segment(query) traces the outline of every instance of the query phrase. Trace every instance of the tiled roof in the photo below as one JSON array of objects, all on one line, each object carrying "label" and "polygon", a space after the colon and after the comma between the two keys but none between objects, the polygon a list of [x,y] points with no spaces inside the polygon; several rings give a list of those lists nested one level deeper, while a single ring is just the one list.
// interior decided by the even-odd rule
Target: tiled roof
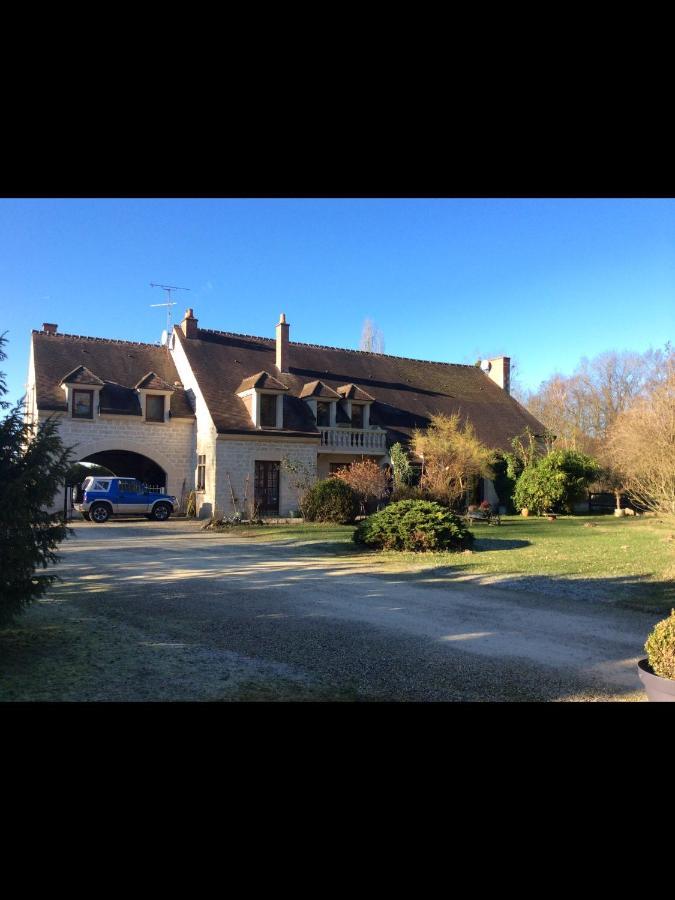
[{"label": "tiled roof", "polygon": [[137,390],[143,389],[150,390],[173,391],[176,389],[174,388],[155,373],[155,372],[150,371],[133,387]]},{"label": "tiled roof", "polygon": [[[180,378],[168,350],[157,345],[64,334],[50,334],[40,331],[32,331],[33,338],[37,399],[39,411],[66,411],[66,396],[60,384],[66,372],[71,374],[81,367],[95,374],[103,384],[100,393],[101,412],[136,415],[141,415],[139,396],[134,388],[144,376],[153,373],[165,383],[171,385]],[[195,417],[186,391],[181,388],[173,390],[170,403],[171,415],[175,417]]]},{"label": "tiled roof", "polygon": [[259,389],[279,391],[287,391],[288,387],[265,371],[261,371],[243,380],[236,390],[237,394],[252,389]]},{"label": "tiled roof", "polygon": [[80,365],[64,376],[59,383],[60,385],[69,384],[81,384],[88,385],[101,386],[105,383],[85,366]]},{"label": "tiled roof", "polygon": [[337,393],[344,398],[349,399],[365,401],[374,401],[374,397],[373,397],[362,389],[353,384],[349,384],[337,387]]},{"label": "tiled roof", "polygon": [[319,399],[324,398],[341,400],[339,393],[326,385],[321,381],[317,380],[306,384],[302,389],[299,395],[302,399],[313,397]]},{"label": "tiled roof", "polygon": [[288,346],[288,373],[276,370],[275,340],[261,337],[199,329],[196,338],[186,339],[179,327],[175,329],[176,339],[181,342],[218,431],[224,433],[255,431],[245,404],[236,394],[243,381],[262,371],[276,372],[290,388],[284,398],[284,423],[286,432],[317,432],[314,416],[300,395],[317,380],[334,390],[352,385],[366,397],[373,397],[370,422],[388,430],[388,441],[407,440],[415,427],[427,427],[431,414],[458,414],[472,423],[479,438],[491,448],[509,450],[511,440],[528,426],[536,433],[543,433],[545,427],[476,366],[418,360],[368,352],[291,342]]}]

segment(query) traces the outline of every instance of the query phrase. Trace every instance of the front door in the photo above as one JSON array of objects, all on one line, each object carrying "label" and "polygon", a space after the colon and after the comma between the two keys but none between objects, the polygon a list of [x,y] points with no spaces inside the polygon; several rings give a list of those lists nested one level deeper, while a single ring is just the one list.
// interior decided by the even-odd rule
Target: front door
[{"label": "front door", "polygon": [[255,501],[260,515],[274,516],[279,515],[279,484],[280,462],[255,461],[255,483],[254,487]]}]

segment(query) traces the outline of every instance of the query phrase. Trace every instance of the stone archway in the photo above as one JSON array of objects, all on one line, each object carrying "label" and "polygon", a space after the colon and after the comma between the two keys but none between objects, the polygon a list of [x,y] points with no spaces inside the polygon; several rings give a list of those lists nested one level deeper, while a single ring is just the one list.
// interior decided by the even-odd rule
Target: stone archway
[{"label": "stone archway", "polygon": [[133,451],[113,449],[94,453],[80,459],[80,462],[91,462],[105,467],[118,476],[124,476],[138,479],[146,484],[162,488],[166,488],[167,476],[166,471],[151,458]]},{"label": "stone archway", "polygon": [[[91,442],[76,444],[73,448],[76,461],[98,462],[110,469],[117,475],[132,477],[139,477],[143,480],[142,471],[153,471],[152,465],[157,476],[161,473],[160,485],[166,487],[168,491],[175,490],[175,486],[169,483],[172,477],[175,482],[175,466],[161,453],[156,452],[154,447],[149,455],[147,448],[142,444],[125,438],[123,441]],[[118,464],[125,459],[124,454],[128,455],[122,465],[126,471],[117,471],[115,467],[101,460],[107,457],[112,461],[115,456]],[[138,469],[140,474],[136,474],[133,468],[133,457],[139,457],[143,460],[147,460],[149,464],[147,470],[139,463]]]}]

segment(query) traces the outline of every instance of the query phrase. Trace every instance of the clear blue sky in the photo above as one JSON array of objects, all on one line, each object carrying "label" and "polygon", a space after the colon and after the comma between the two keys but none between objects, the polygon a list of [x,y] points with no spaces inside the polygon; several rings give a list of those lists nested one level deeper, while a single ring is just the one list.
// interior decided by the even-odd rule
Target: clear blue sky
[{"label": "clear blue sky", "polygon": [[3,330],[9,331],[8,359],[3,363],[12,401],[22,395],[26,378],[30,330],[55,321],[61,332],[152,342],[158,341],[165,324],[164,310],[149,308],[167,298],[150,281],[189,287],[192,292],[176,294],[175,321],[192,305],[201,326],[272,337],[281,310],[291,323],[291,340],[358,348],[364,317],[372,317],[384,333],[386,353],[427,359],[472,363],[480,356],[505,354],[517,359],[521,382],[532,389],[555,371],[571,372],[581,356],[612,349],[645,350],[675,337],[675,199],[287,199],[0,199],[0,292]]}]

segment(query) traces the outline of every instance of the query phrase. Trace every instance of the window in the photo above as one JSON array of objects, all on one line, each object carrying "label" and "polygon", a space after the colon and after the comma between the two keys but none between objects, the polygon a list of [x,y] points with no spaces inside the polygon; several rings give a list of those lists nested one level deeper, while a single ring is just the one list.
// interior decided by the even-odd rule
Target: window
[{"label": "window", "polygon": [[156,422],[164,422],[165,416],[165,411],[164,396],[160,395],[149,395],[146,396],[146,420]]},{"label": "window", "polygon": [[269,394],[262,394],[259,396],[260,406],[260,424],[264,427],[276,427],[276,414],[277,396]]},{"label": "window", "polygon": [[204,455],[198,455],[197,477],[196,488],[197,491],[205,491],[205,472],[206,464],[205,466],[206,456]]},{"label": "window", "polygon": [[109,490],[111,482],[108,480],[95,480],[93,486],[88,488],[90,490],[99,491],[103,491],[107,492]]},{"label": "window", "polygon": [[330,403],[323,401],[317,401],[317,425],[322,426],[330,426]]},{"label": "window", "polygon": [[134,480],[119,480],[119,491],[126,493],[140,493],[140,486],[138,482]]},{"label": "window", "polygon": [[73,417],[91,419],[93,418],[93,391],[89,390],[73,390]]},{"label": "window", "polygon": [[351,424],[353,428],[364,428],[363,421],[364,421],[363,414],[363,406],[359,405],[352,404]]}]

